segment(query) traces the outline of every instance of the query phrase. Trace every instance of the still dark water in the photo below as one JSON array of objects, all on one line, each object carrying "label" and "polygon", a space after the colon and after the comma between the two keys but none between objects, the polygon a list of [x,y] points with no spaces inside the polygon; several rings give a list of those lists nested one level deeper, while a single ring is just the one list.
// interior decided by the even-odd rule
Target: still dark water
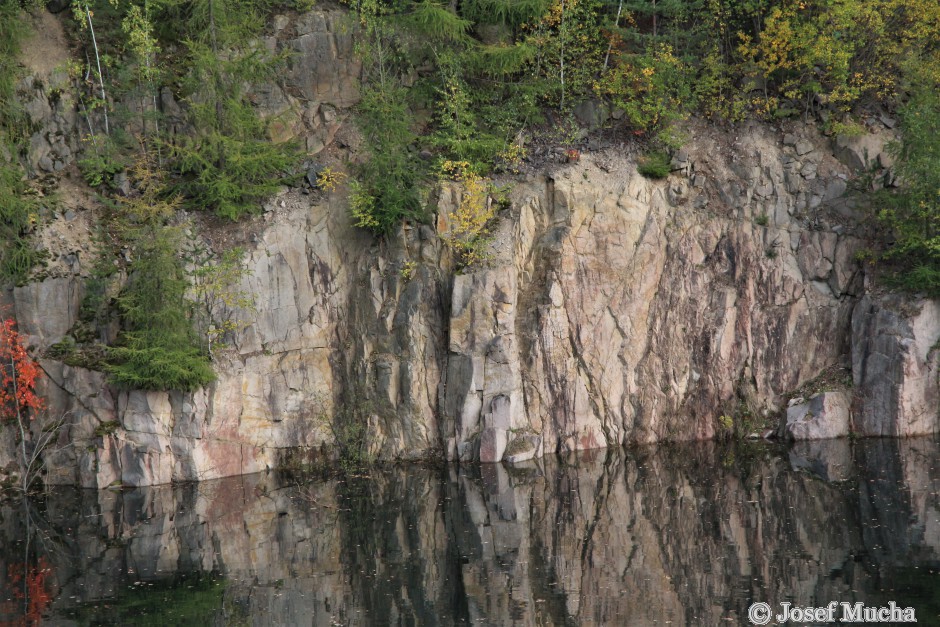
[{"label": "still dark water", "polygon": [[305,483],[268,476],[253,476],[181,486],[114,491],[58,490],[42,501],[8,503],[0,508],[0,624],[105,625],[455,625],[747,625],[747,607],[754,601],[820,606],[836,601],[915,607],[919,625],[940,623],[940,447],[931,439],[825,442],[788,449],[763,445],[681,445],[629,451],[599,451],[533,462],[524,467],[483,466],[407,467],[341,479]]}]

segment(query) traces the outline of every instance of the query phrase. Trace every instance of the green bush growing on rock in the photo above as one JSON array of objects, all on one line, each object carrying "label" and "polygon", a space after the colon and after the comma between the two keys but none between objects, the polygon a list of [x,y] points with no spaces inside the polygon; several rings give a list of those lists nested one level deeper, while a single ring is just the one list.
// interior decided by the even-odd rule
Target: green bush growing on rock
[{"label": "green bush growing on rock", "polygon": [[18,165],[0,162],[0,281],[23,282],[33,268],[43,259],[43,253],[34,248],[29,236],[38,223],[40,206],[38,198],[32,194],[28,184],[22,179],[23,171]]},{"label": "green bush growing on rock", "polygon": [[413,118],[408,107],[405,89],[400,87],[376,88],[366,90],[359,106],[360,127],[369,141],[370,159],[359,168],[357,178],[352,182],[351,210],[356,225],[371,230],[377,234],[388,234],[404,220],[425,221],[426,216],[422,206],[419,188],[423,173],[422,165],[412,146],[416,136],[411,127]]},{"label": "green bush growing on rock", "polygon": [[126,166],[122,157],[118,152],[113,142],[105,140],[98,141],[94,151],[86,154],[77,162],[83,178],[88,185],[95,188],[105,185],[113,189],[114,175],[125,170]]},{"label": "green bush growing on rock", "polygon": [[647,48],[642,55],[622,55],[616,65],[606,72],[597,85],[598,92],[611,98],[613,105],[625,112],[625,117],[636,130],[658,133],[687,117],[687,111],[693,103],[692,79],[690,69],[674,52],[673,48],[665,43]]},{"label": "green bush growing on rock", "polygon": [[906,290],[924,292],[933,297],[940,296],[940,98],[936,90],[924,87],[916,92],[909,103],[899,112],[903,134],[902,141],[891,148],[897,160],[894,168],[901,186],[897,193],[885,193],[881,194],[882,206],[879,217],[891,230],[895,239],[893,246],[884,255],[887,261],[899,267],[892,280]]},{"label": "green bush growing on rock", "polygon": [[642,176],[653,179],[662,179],[667,177],[671,170],[671,159],[667,153],[660,151],[654,151],[642,157],[638,160],[637,169]]},{"label": "green bush growing on rock", "polygon": [[267,136],[267,126],[246,98],[246,86],[270,79],[281,58],[271,57],[249,39],[256,29],[247,18],[233,18],[243,9],[223,0],[207,0],[208,13],[202,26],[194,26],[193,38],[186,40],[189,73],[185,82],[194,134],[183,137],[170,146],[172,166],[181,177],[174,189],[185,197],[187,205],[195,209],[207,209],[234,221],[246,214],[260,212],[260,200],[273,194],[282,183],[286,174],[297,162],[298,156],[294,145],[273,143]]},{"label": "green bush growing on rock", "polygon": [[119,339],[119,345],[109,350],[107,372],[118,387],[152,390],[171,390],[192,391],[213,381],[215,377],[207,353],[201,350],[191,323],[191,303],[185,298],[190,282],[179,254],[180,236],[178,229],[152,222],[140,228],[135,235],[137,255],[131,265],[128,282],[118,299],[118,306],[125,330]]},{"label": "green bush growing on rock", "polygon": [[[283,57],[268,53],[259,42],[267,16],[275,10],[307,3],[258,0],[151,0],[146,3],[117,3],[110,0],[89,0],[88,5],[96,20],[97,42],[110,70],[106,72],[109,92],[114,94],[114,120],[156,155],[177,176],[171,193],[182,195],[186,205],[193,210],[207,210],[232,220],[260,209],[260,200],[272,194],[299,159],[294,146],[269,142],[266,125],[250,102],[249,89],[270,79]],[[188,105],[183,109],[190,127],[185,133],[167,135],[158,103],[160,91],[169,90]],[[95,141],[95,158],[88,157],[85,171],[94,177],[92,184],[99,183],[97,158],[99,151]],[[140,152],[141,147],[133,146],[132,152]]]},{"label": "green bush growing on rock", "polygon": [[120,244],[133,251],[126,282],[115,301],[122,328],[116,346],[108,348],[106,369],[113,383],[120,387],[153,390],[171,390],[192,391],[213,381],[215,377],[208,352],[204,350],[193,325],[194,303],[187,297],[192,282],[184,258],[180,253],[183,235],[181,227],[170,224],[178,208],[178,202],[160,198],[163,188],[161,173],[150,168],[153,164],[140,163],[134,170],[137,193],[119,203],[112,220],[112,230],[118,234]]},{"label": "green bush growing on rock", "polygon": [[[22,39],[28,31],[24,22],[20,2],[12,0],[0,0],[0,282],[23,282],[33,268],[42,260],[43,254],[33,247],[30,236],[38,224],[40,203],[25,179],[25,173],[17,159],[23,145],[29,136],[30,128],[29,118],[16,96],[16,84],[21,72],[17,60]],[[35,9],[36,1],[26,4]]]},{"label": "green bush growing on rock", "polygon": [[28,137],[28,117],[23,107],[16,97],[16,84],[20,74],[17,58],[19,54],[21,42],[28,30],[24,21],[20,3],[15,0],[0,0],[0,135],[4,135],[7,141],[17,141]]}]

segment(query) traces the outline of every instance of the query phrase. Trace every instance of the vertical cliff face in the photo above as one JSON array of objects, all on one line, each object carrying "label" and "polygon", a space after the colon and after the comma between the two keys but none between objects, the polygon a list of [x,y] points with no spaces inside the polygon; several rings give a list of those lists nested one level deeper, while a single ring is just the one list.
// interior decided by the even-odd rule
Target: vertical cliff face
[{"label": "vertical cliff face", "polygon": [[[937,307],[867,296],[856,254],[863,245],[857,196],[847,192],[859,167],[891,165],[883,153],[888,131],[833,143],[808,125],[750,125],[731,132],[693,123],[688,144],[674,159],[672,175],[659,182],[637,174],[635,148],[616,143],[586,151],[576,164],[543,163],[503,182],[511,186],[511,206],[502,212],[486,264],[457,273],[441,236],[460,201],[460,189],[444,185],[435,196],[433,225],[403,224],[397,233],[378,242],[350,225],[344,193],[289,189],[266,202],[264,214],[228,231],[205,229],[198,237],[217,251],[240,242],[247,272],[238,288],[251,295],[253,309],[233,312],[241,324],[227,346],[214,352],[218,382],[195,394],[112,390],[101,373],[43,358],[49,414],[33,428],[64,419],[57,445],[46,452],[49,483],[149,485],[246,473],[274,467],[291,451],[314,453],[351,442],[375,457],[521,460],[546,453],[634,443],[711,438],[745,407],[754,420],[737,425],[747,431],[786,405],[790,393],[829,368],[852,366],[858,400],[852,427],[857,433],[902,435],[938,431],[935,343],[940,334]],[[279,85],[260,86],[253,94],[279,139],[300,139],[310,152],[355,149],[348,108],[358,100],[359,65],[339,10],[317,10],[292,21],[278,17],[266,46],[295,52]],[[88,245],[96,214],[86,192],[66,177],[68,202],[40,237],[51,257],[44,278],[4,294],[34,349],[41,355],[69,334],[77,321],[93,254]],[[78,132],[58,102],[45,108],[36,105],[39,144],[55,126],[65,147]],[[57,148],[50,173],[74,156]],[[41,170],[51,149],[43,144],[34,155]],[[47,81],[49,69],[36,66],[34,76]],[[178,108],[167,93],[162,106]]]},{"label": "vertical cliff face", "polygon": [[715,436],[720,414],[732,414],[740,401],[767,412],[779,411],[792,391],[830,366],[847,365],[852,311],[863,284],[854,256],[860,245],[852,202],[843,198],[849,171],[829,153],[826,143],[806,129],[800,150],[783,144],[765,128],[751,128],[738,141],[706,129],[686,147],[684,166],[662,183],[638,176],[631,160],[614,150],[585,156],[578,165],[562,167],[516,186],[506,250],[496,252],[493,267],[455,279],[444,408],[456,418],[457,455],[471,455],[470,436],[480,433],[481,454],[497,459],[528,431],[538,435],[544,452],[669,439],[697,439]]},{"label": "vertical cliff face", "polygon": [[852,321],[852,369],[857,400],[854,425],[857,434],[878,436],[905,436],[935,433],[938,429],[938,370],[940,366],[940,355],[937,350],[940,337],[940,305],[936,300],[908,299],[889,294],[881,297],[865,296],[856,306]]},{"label": "vertical cliff face", "polygon": [[[383,458],[445,457],[494,461],[631,443],[710,438],[723,428],[718,417],[735,413],[741,405],[768,414],[784,408],[790,392],[830,367],[854,365],[857,389],[883,400],[860,409],[854,429],[862,433],[923,433],[937,429],[929,401],[934,378],[918,378],[925,401],[909,419],[905,400],[888,412],[882,405],[893,395],[910,396],[911,378],[886,379],[877,373],[909,354],[922,365],[938,334],[930,309],[909,324],[917,351],[865,344],[882,317],[865,323],[872,300],[857,304],[864,287],[854,253],[862,246],[852,201],[843,196],[850,170],[832,157],[825,141],[804,128],[803,153],[756,126],[718,152],[711,148],[732,138],[706,128],[688,144],[684,164],[663,182],[639,177],[630,156],[614,148],[586,154],[578,164],[552,167],[513,181],[512,204],[503,216],[486,267],[454,274],[438,229],[407,224],[393,237],[378,243],[349,225],[342,193],[316,196],[288,190],[268,203],[266,213],[251,224],[243,289],[253,295],[254,311],[241,313],[243,325],[229,348],[216,352],[219,381],[198,394],[118,392],[108,388],[100,374],[46,360],[52,406],[71,419],[63,440],[73,444],[49,456],[50,481],[100,487],[114,483],[145,485],[250,472],[272,467],[291,449],[317,451],[351,435],[340,423],[358,425],[355,435],[372,455]],[[66,334],[77,313],[82,282],[66,276],[19,288],[14,293],[18,314],[36,345],[45,348]],[[459,202],[459,190],[445,188],[438,197],[438,214],[445,218]],[[62,301],[60,315],[44,317],[39,302]]]},{"label": "vertical cliff face", "polygon": [[[251,294],[254,309],[232,313],[240,320],[239,331],[214,352],[218,383],[195,394],[119,391],[108,386],[104,374],[45,357],[51,347],[74,332],[95,257],[94,240],[99,204],[73,169],[83,131],[63,68],[70,55],[59,17],[40,11],[33,19],[34,35],[22,48],[27,75],[18,87],[36,130],[30,142],[29,164],[40,176],[56,176],[61,198],[60,210],[47,217],[37,245],[47,252],[46,266],[35,281],[2,294],[46,372],[42,391],[49,410],[33,426],[35,433],[61,422],[57,439],[46,451],[47,482],[102,487],[114,484],[149,485],[184,479],[202,479],[257,471],[275,466],[286,448],[312,452],[333,439],[328,422],[347,376],[341,355],[349,331],[345,319],[360,252],[370,247],[368,238],[349,229],[344,206],[327,199],[314,203],[298,191],[269,200],[262,217],[232,229],[202,229],[197,243],[218,251],[243,243],[245,278],[236,289]],[[263,44],[270,51],[290,52],[288,64],[276,84],[255,86],[250,98],[272,123],[272,141],[294,140],[313,154],[332,143],[359,97],[360,61],[356,58],[344,11],[326,8],[292,18],[277,16]],[[182,109],[167,89],[159,98],[169,132],[188,133]],[[3,463],[15,458],[12,429],[2,431]],[[106,331],[113,342],[117,328]]]}]

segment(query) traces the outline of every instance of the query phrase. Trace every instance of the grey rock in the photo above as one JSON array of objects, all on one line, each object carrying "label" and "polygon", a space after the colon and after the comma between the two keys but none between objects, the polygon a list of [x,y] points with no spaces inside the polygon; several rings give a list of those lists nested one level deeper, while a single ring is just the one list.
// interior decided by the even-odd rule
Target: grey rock
[{"label": "grey rock", "polygon": [[78,276],[49,278],[39,282],[15,287],[13,291],[14,309],[19,331],[28,338],[28,344],[42,351],[62,340],[78,319],[80,307],[84,293],[84,284]]},{"label": "grey rock", "polygon": [[609,108],[602,102],[594,99],[584,101],[575,107],[573,112],[579,123],[592,130],[602,127],[607,121],[610,116]]},{"label": "grey rock", "polygon": [[885,152],[885,148],[890,138],[884,134],[868,134],[859,136],[837,136],[835,144],[835,154],[841,161],[854,170],[861,171],[874,167],[890,167],[890,158]]},{"label": "grey rock", "polygon": [[807,140],[800,140],[795,144],[795,148],[797,155],[802,156],[807,154],[811,152],[815,149],[813,143]]},{"label": "grey rock", "polygon": [[507,445],[507,433],[504,429],[491,428],[487,428],[482,431],[480,438],[480,449],[479,458],[481,463],[491,463],[501,461]]},{"label": "grey rock", "polygon": [[843,391],[832,391],[818,394],[812,397],[807,402],[787,407],[785,432],[788,437],[795,440],[814,440],[845,437],[850,433],[851,407],[850,395]]},{"label": "grey rock", "polygon": [[526,422],[523,400],[521,367],[515,333],[515,310],[517,294],[516,277],[512,268],[504,267],[455,277],[453,288],[450,325],[449,358],[451,372],[455,373],[462,368],[461,386],[448,386],[443,399],[448,422],[453,421],[459,439],[477,430],[481,426],[503,430],[525,426]]},{"label": "grey rock", "polygon": [[287,72],[283,78],[288,88],[298,90],[306,101],[328,103],[341,108],[350,107],[358,102],[360,93],[359,82],[361,71],[361,62],[354,52],[354,32],[343,26],[344,12],[326,9],[313,11],[302,16],[295,24],[298,36],[286,43],[286,48],[292,51],[288,61]]},{"label": "grey rock", "polygon": [[910,299],[895,294],[880,297],[866,296],[857,303],[852,316],[852,371],[858,399],[858,408],[855,418],[855,431],[862,435],[885,436],[906,436],[938,432],[938,373],[940,369],[937,346],[940,335],[940,304],[937,300]]},{"label": "grey rock", "polygon": [[755,189],[755,194],[764,198],[770,198],[773,194],[774,188],[771,183],[764,183],[766,184],[758,185]]},{"label": "grey rock", "polygon": [[847,189],[847,183],[844,179],[836,178],[835,179],[831,179],[826,183],[826,187],[824,195],[824,201],[832,201],[844,195]]},{"label": "grey rock", "polygon": [[308,167],[305,178],[310,187],[317,189],[319,186],[318,178],[325,168],[325,166],[318,164],[313,164]]},{"label": "grey rock", "polygon": [[273,19],[273,27],[275,31],[280,31],[285,29],[290,23],[290,18],[285,15],[276,15]]},{"label": "grey rock", "polygon": [[115,174],[112,180],[112,184],[116,192],[126,197],[130,195],[131,191],[131,183],[126,172],[122,171]]}]

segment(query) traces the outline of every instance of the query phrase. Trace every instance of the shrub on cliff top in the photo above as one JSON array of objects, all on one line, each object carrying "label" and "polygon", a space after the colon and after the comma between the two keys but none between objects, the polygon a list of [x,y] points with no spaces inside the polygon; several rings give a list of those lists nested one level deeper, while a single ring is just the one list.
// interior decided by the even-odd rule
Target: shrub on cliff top
[{"label": "shrub on cliff top", "polygon": [[423,221],[425,217],[419,194],[419,187],[423,168],[411,145],[416,138],[411,126],[413,118],[409,110],[405,88],[376,86],[366,91],[359,106],[360,116],[359,123],[364,135],[369,139],[371,158],[359,168],[357,179],[352,184],[351,208],[356,225],[371,230],[377,234],[389,233],[405,220]]}]

